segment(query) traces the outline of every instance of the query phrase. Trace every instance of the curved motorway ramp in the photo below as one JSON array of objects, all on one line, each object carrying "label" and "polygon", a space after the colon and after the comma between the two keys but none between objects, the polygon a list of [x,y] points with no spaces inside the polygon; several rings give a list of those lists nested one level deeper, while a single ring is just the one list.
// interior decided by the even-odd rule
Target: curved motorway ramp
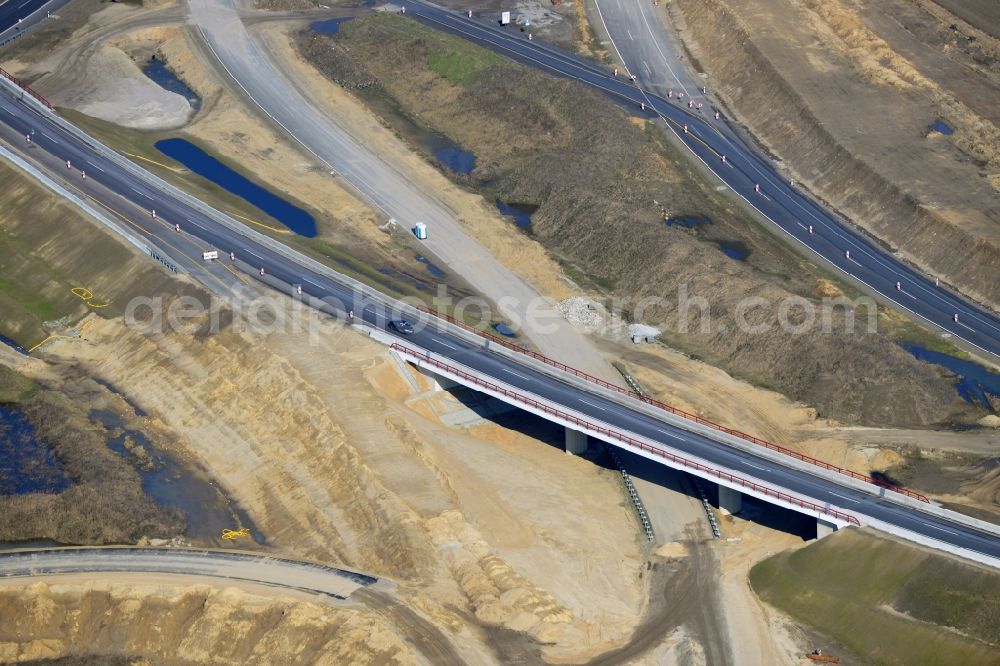
[{"label": "curved motorway ramp", "polygon": [[196,576],[249,582],[345,599],[358,589],[374,584],[378,578],[318,563],[280,558],[259,554],[224,550],[124,547],[84,547],[0,552],[0,578],[92,573],[151,573]]}]

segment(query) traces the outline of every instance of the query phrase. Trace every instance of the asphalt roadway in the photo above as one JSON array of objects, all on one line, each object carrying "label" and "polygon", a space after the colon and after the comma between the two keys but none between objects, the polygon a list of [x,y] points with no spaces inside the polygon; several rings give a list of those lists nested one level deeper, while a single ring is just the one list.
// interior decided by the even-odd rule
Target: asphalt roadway
[{"label": "asphalt roadway", "polygon": [[[224,263],[232,251],[237,257],[234,269],[264,270],[269,279],[301,286],[303,300],[318,299],[327,312],[343,313],[350,309],[367,324],[386,331],[388,320],[399,316],[382,304],[392,301],[372,291],[359,292],[347,284],[331,269],[312,269],[291,251],[279,252],[251,235],[222,224],[183,199],[167,192],[151,175],[127,169],[94,148],[95,140],[84,141],[5,88],[0,93],[0,135],[10,146],[56,177],[69,178],[95,199],[129,217],[134,229],[158,243],[177,235],[196,239],[204,246],[217,248]],[[938,515],[930,514],[748,452],[727,446],[699,433],[691,432],[597,393],[592,393],[528,365],[522,366],[432,322],[426,326],[419,325],[412,335],[400,336],[401,342],[445,357],[505,384],[596,421],[670,447],[766,485],[812,499],[816,504],[830,506],[851,514],[865,514],[927,538],[1000,559],[1000,537]],[[30,145],[23,138],[33,129],[35,137]],[[158,211],[155,220],[148,211],[154,208]],[[87,178],[83,180],[80,170],[86,170]]]},{"label": "asphalt roadway", "polygon": [[[461,37],[550,74],[574,79],[602,90],[633,113],[662,121],[670,132],[738,196],[778,227],[795,245],[853,279],[884,302],[889,303],[992,358],[1000,361],[1000,317],[926,277],[894,256],[783,178],[774,165],[743,141],[723,116],[716,122],[713,109],[695,87],[695,102],[705,104],[701,110],[687,108],[689,94],[678,100],[676,93],[686,91],[691,80],[676,67],[677,86],[657,74],[650,86],[675,90],[674,97],[664,97],[638,83],[634,85],[623,70],[617,78],[607,69],[578,56],[527,38],[527,33],[514,26],[502,27],[491,20],[474,18],[418,0],[406,3],[406,16]],[[619,56],[634,69],[637,77],[654,68],[641,65],[654,59],[645,41],[656,38],[643,35]],[[609,0],[627,5],[639,0]],[[665,52],[656,52],[656,57],[667,58]]]},{"label": "asphalt roadway", "polygon": [[250,582],[310,593],[318,593],[345,600],[356,590],[378,582],[374,577],[313,562],[279,558],[263,554],[230,551],[198,549],[125,547],[82,547],[0,552],[0,578],[101,572],[106,573],[144,573],[200,576]]},{"label": "asphalt roadway", "polygon": [[51,0],[6,0],[0,4],[0,44],[27,30],[36,23],[46,18],[45,14],[39,11],[51,3],[53,8],[64,5],[67,0],[60,0],[56,3]]}]

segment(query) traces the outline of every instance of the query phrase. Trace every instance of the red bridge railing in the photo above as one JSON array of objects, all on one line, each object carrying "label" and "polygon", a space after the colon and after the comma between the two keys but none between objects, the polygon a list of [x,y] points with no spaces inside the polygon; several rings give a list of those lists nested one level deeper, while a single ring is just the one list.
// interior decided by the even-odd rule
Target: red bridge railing
[{"label": "red bridge railing", "polygon": [[711,421],[598,378],[504,339],[481,330],[443,313],[433,311],[425,306],[417,306],[420,311],[447,321],[479,335],[516,352],[529,356],[548,365],[590,382],[643,402],[680,417],[742,439],[827,470],[836,472],[927,503],[931,502],[926,496],[908,489],[874,479],[867,475],[826,462]]},{"label": "red bridge railing", "polygon": [[47,108],[52,109],[52,105],[48,100],[28,86],[28,85],[2,68],[0,68],[0,75],[14,83],[26,92],[46,106]]},{"label": "red bridge railing", "polygon": [[425,353],[398,343],[393,343],[390,348],[416,358],[422,363],[442,369],[468,382],[573,424],[629,445],[688,468],[708,473],[716,478],[727,481],[810,511],[814,511],[854,525],[861,525],[855,516],[821,505],[813,503],[724,471],[710,467],[663,450],[619,432],[582,419],[552,407],[518,392],[506,389],[456,367],[433,358]]}]

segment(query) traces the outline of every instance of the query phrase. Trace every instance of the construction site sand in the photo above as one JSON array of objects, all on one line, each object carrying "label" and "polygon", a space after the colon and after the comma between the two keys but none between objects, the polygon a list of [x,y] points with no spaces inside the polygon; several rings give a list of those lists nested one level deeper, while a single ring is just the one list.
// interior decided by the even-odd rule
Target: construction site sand
[{"label": "construction site sand", "polygon": [[[641,617],[646,600],[637,530],[614,475],[535,440],[484,422],[471,434],[442,426],[391,399],[416,381],[379,346],[336,325],[327,325],[316,347],[310,347],[306,335],[277,333],[266,338],[227,332],[203,341],[180,335],[145,337],[113,321],[92,318],[85,340],[53,345],[46,351],[51,359],[73,363],[112,383],[151,414],[153,423],[176,434],[254,520],[271,545],[294,554],[341,563],[400,581],[403,595],[439,626],[461,629],[468,621],[454,609],[467,609],[479,624],[523,631],[547,645],[546,655],[583,657],[626,639]],[[463,408],[451,398],[450,410]]]},{"label": "construction site sand", "polygon": [[737,652],[739,664],[767,666],[784,663],[797,663],[804,651],[801,632],[791,619],[760,601],[748,584],[748,572],[754,564],[778,552],[806,545],[800,538],[756,523],[730,520],[723,520],[724,541],[717,543],[716,552],[720,565],[720,595],[725,609],[730,643]]},{"label": "construction site sand", "polygon": [[259,664],[290,663],[331,664],[353,663],[417,664],[422,662],[377,611],[354,605],[332,605],[257,588],[221,587],[153,579],[148,576],[117,575],[110,579],[83,580],[71,578],[53,581],[12,587],[7,580],[0,588],[0,659],[4,663],[60,658],[69,655],[131,656],[151,660],[156,663],[226,663]]}]

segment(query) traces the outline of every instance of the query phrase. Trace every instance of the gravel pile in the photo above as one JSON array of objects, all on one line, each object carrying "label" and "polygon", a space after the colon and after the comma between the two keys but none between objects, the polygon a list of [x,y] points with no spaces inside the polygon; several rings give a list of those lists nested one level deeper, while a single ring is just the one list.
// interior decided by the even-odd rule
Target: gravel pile
[{"label": "gravel pile", "polygon": [[580,297],[571,297],[560,302],[557,306],[558,311],[564,316],[566,320],[574,326],[587,332],[593,332],[604,329],[606,322],[606,318],[602,307],[588,299]]}]

